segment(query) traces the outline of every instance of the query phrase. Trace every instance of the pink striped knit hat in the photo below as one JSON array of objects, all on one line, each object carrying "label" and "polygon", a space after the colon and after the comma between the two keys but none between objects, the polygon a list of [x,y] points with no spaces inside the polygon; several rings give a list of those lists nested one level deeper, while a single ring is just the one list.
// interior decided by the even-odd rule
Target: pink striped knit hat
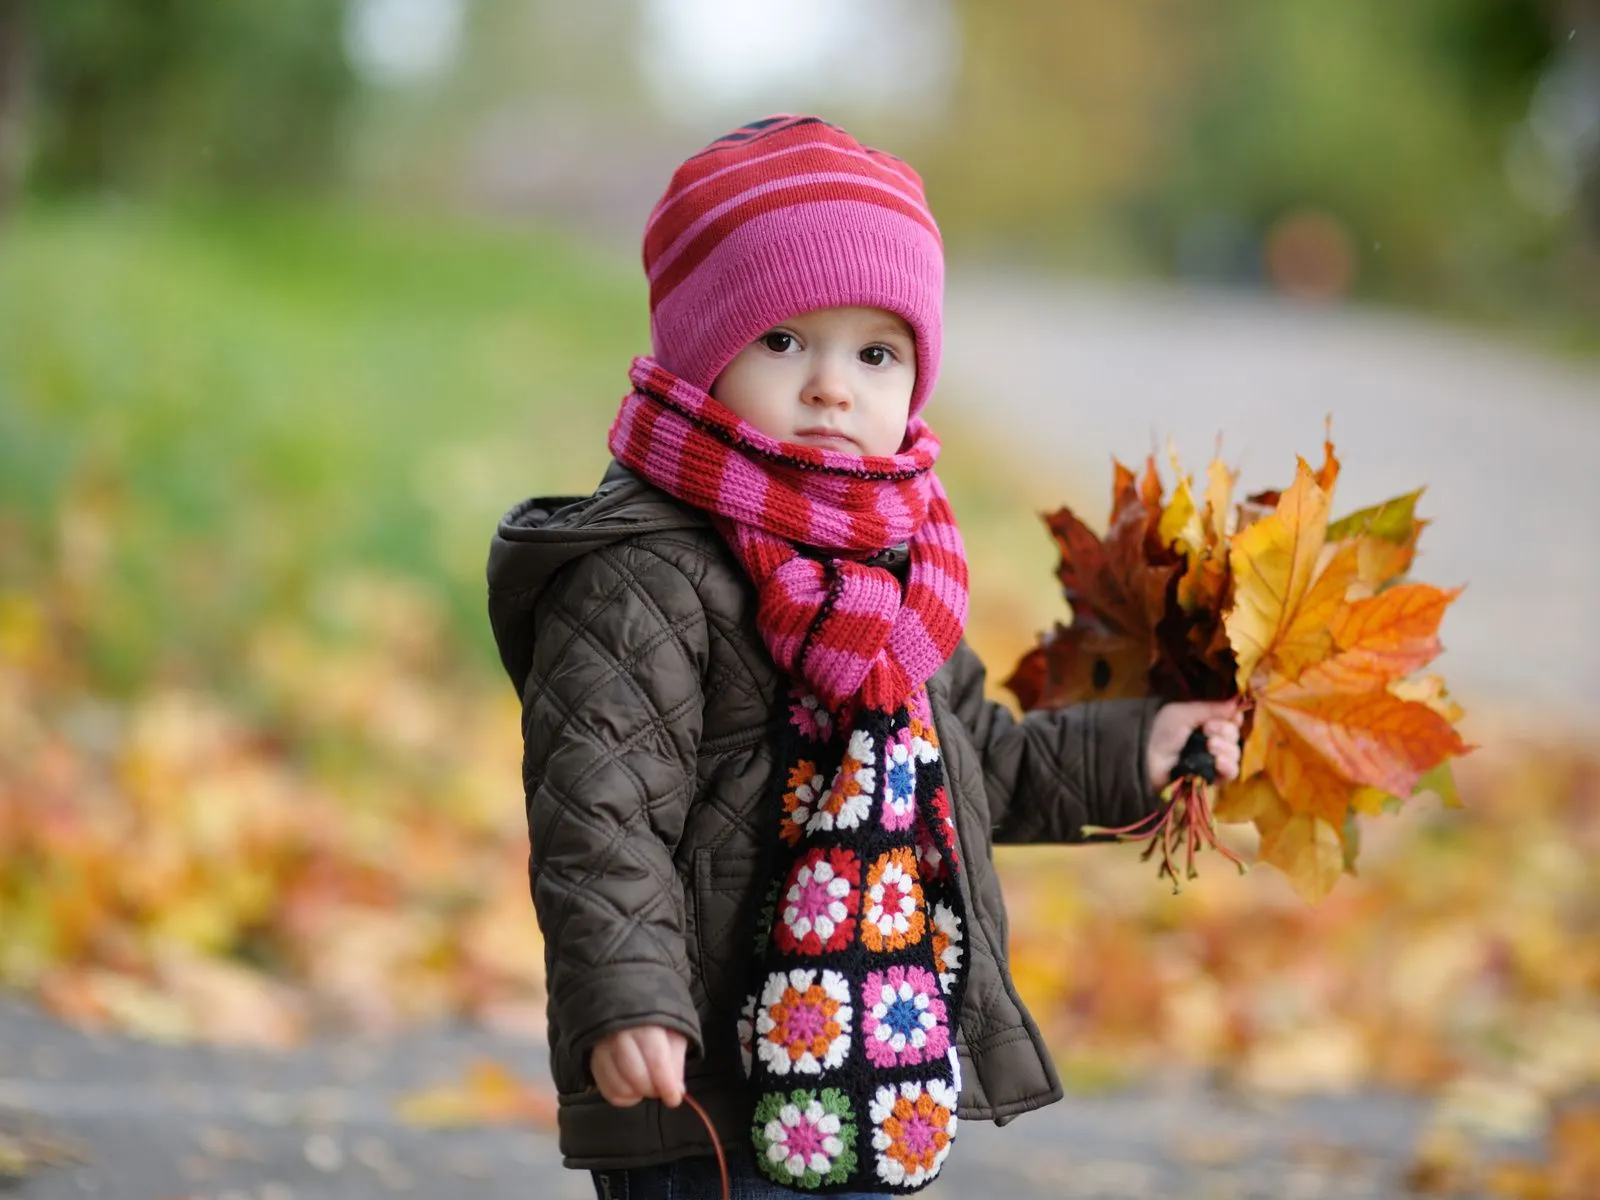
[{"label": "pink striped knit hat", "polygon": [[904,317],[916,335],[917,379],[910,409],[915,415],[932,390],[939,370],[944,269],[942,241],[917,173],[900,159],[858,143],[842,130],[815,117],[780,115],[753,122],[720,138],[678,168],[647,222],[642,255],[649,282],[653,354],[664,369],[706,392],[729,361],[763,331],[799,313],[846,304],[879,307]]}]

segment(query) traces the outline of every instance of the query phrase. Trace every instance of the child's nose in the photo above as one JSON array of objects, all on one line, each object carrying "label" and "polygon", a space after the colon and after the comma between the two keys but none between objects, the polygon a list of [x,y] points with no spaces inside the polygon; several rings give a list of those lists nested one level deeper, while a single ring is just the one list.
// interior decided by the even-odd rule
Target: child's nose
[{"label": "child's nose", "polygon": [[846,374],[838,365],[824,358],[816,363],[807,380],[802,397],[806,403],[823,407],[848,407],[852,401]]}]

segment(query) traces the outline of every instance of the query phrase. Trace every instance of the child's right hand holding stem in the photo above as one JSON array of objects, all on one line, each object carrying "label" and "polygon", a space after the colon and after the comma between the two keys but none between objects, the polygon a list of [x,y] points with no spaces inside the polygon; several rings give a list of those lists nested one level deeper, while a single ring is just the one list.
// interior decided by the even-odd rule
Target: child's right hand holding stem
[{"label": "child's right hand holding stem", "polygon": [[678,1107],[684,1096],[684,1067],[687,1050],[687,1038],[677,1031],[654,1025],[646,1025],[616,1031],[601,1039],[591,1054],[590,1067],[598,1090],[611,1105],[629,1107],[648,1097],[659,1099],[669,1107]]}]

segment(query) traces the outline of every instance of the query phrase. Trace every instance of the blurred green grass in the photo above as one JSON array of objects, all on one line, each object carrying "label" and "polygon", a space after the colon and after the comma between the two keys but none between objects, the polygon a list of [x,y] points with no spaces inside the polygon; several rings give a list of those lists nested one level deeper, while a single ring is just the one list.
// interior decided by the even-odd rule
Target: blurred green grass
[{"label": "blurred green grass", "polygon": [[[403,577],[427,589],[447,613],[463,657],[489,672],[496,662],[483,613],[483,560],[495,518],[523,495],[587,492],[606,466],[605,438],[633,355],[649,349],[645,281],[631,257],[549,230],[321,207],[211,207],[82,202],[25,208],[0,229],[0,586],[81,595],[75,651],[91,687],[126,696],[157,679],[174,677],[239,696],[235,666],[251,632],[270,618],[319,631],[318,585],[335,574],[364,571]],[[1050,497],[1028,493],[939,402],[934,417],[946,439],[944,473],[973,547],[975,569],[1002,576],[975,605],[975,641],[1019,651],[1055,604],[1048,545],[1034,514]]]},{"label": "blurred green grass", "polygon": [[434,586],[464,628],[482,629],[482,562],[494,518],[517,494],[586,490],[605,464],[604,438],[631,354],[648,345],[642,282],[631,265],[546,231],[437,223],[331,209],[164,209],[103,203],[27,210],[0,232],[0,563],[13,583],[72,553],[71,512],[86,507],[101,517],[109,535],[84,647],[94,674],[113,689],[131,688],[157,667],[213,675],[242,631],[270,612],[308,606],[312,582],[327,570],[358,565],[411,577]]}]

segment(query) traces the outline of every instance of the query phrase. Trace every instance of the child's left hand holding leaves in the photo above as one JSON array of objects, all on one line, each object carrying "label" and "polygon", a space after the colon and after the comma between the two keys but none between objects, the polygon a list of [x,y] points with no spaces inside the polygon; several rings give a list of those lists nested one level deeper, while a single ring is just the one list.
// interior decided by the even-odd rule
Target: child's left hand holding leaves
[{"label": "child's left hand holding leaves", "polygon": [[1215,761],[1218,779],[1230,780],[1237,777],[1240,764],[1240,731],[1242,712],[1239,700],[1168,703],[1159,709],[1152,723],[1147,752],[1148,777],[1153,790],[1160,791],[1169,783],[1183,749],[1195,729],[1204,729],[1207,748]]}]

